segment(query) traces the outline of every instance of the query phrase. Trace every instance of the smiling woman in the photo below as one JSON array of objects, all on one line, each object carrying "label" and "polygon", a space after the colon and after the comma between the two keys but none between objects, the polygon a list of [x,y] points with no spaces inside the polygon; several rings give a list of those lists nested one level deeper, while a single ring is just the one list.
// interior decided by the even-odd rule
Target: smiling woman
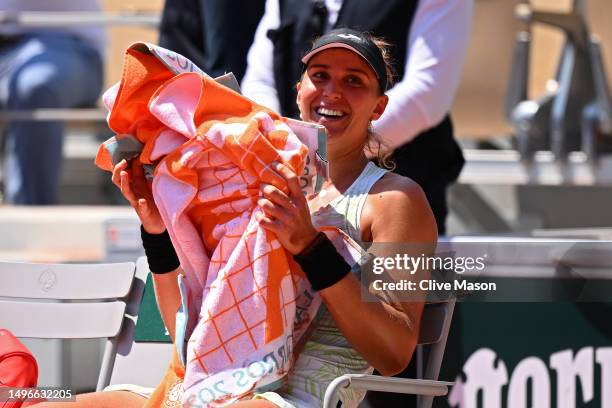
[{"label": "smiling woman", "polygon": [[[346,29],[341,29],[332,32],[316,41],[311,51],[302,58],[302,62],[308,65],[299,84],[297,85],[298,93],[297,103],[303,120],[316,122],[326,127],[328,136],[332,141],[337,131],[354,130],[362,135],[364,121],[367,121],[366,141],[377,150],[372,153],[387,167],[393,167],[386,162],[387,156],[378,151],[381,143],[371,130],[371,121],[380,118],[388,102],[385,92],[393,83],[393,74],[388,50],[389,44],[380,38],[368,37],[369,41],[361,41],[360,32]],[[364,106],[362,102],[367,96],[375,98],[367,101],[375,106]],[[358,118],[361,122],[349,123],[352,118]],[[342,94],[351,95],[346,98],[337,98]]]},{"label": "smiling woman", "polygon": [[382,114],[388,101],[388,97],[380,92],[379,84],[376,74],[364,59],[358,54],[343,48],[332,48],[321,51],[310,58],[306,72],[298,86],[297,102],[304,120],[318,123],[326,127],[331,142],[340,134],[349,134],[356,143],[365,144],[365,140],[359,137],[367,137],[367,130],[370,120],[377,120]]},{"label": "smiling woman", "polygon": [[[297,193],[286,196],[274,187],[265,187],[262,205],[265,216],[261,222],[275,232],[281,241],[290,241],[290,236],[317,237],[292,251],[310,280],[317,281],[321,275],[336,275],[334,282],[319,290],[325,306],[319,313],[316,326],[299,356],[289,376],[287,385],[276,391],[262,396],[284,407],[319,407],[326,386],[335,376],[346,373],[370,373],[374,368],[386,375],[399,373],[409,363],[416,343],[423,302],[400,302],[391,294],[383,295],[384,301],[368,303],[361,300],[361,285],[358,274],[349,273],[336,262],[338,255],[329,251],[324,238],[313,233],[316,228],[331,225],[341,228],[357,241],[419,243],[433,249],[437,236],[434,217],[420,187],[410,179],[386,171],[370,162],[363,151],[370,134],[370,123],[380,118],[386,108],[389,65],[385,59],[386,50],[378,45],[376,39],[355,30],[339,29],[331,32],[316,40],[311,50],[302,60],[306,68],[297,89],[297,103],[303,120],[323,125],[328,132],[327,147],[330,177],[318,195],[306,197],[312,218],[303,219],[303,202]],[[342,407],[356,407],[363,397],[363,393],[343,389],[341,393]],[[335,273],[337,269],[345,270],[342,274]],[[332,263],[336,269],[330,270]]]}]

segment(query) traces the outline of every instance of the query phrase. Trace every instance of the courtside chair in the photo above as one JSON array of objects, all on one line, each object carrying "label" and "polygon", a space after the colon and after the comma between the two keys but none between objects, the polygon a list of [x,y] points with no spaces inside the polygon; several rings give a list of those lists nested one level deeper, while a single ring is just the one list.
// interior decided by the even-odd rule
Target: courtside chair
[{"label": "courtside chair", "polygon": [[[165,331],[156,304],[148,308],[144,308],[142,294],[128,301],[128,316],[129,322],[125,325],[119,337],[116,357],[110,380],[110,385],[125,384],[134,384],[145,387],[156,387],[161,381],[172,358],[173,345],[164,333]],[[146,285],[150,275],[147,261],[144,256],[137,259],[136,278],[143,287],[147,286],[147,291],[153,289],[152,284]],[[155,335],[151,337],[151,333],[147,333],[146,338],[138,338],[136,330],[136,323],[149,327],[153,326]],[[149,304],[154,302],[152,292],[145,296]],[[158,321],[158,324],[152,324],[152,321]]]},{"label": "courtside chair", "polygon": [[434,303],[427,303],[422,314],[418,345],[415,354],[418,379],[408,379],[360,374],[347,374],[338,377],[329,384],[325,394],[323,408],[336,408],[338,403],[337,393],[341,388],[350,387],[364,390],[418,395],[417,407],[422,408],[431,408],[434,397],[448,395],[449,388],[455,383],[449,382],[437,381],[445,349],[455,304],[455,297],[451,295],[446,299],[438,300]]},{"label": "courtside chair", "polygon": [[106,342],[96,389],[98,392],[108,385],[117,350],[118,338],[122,329],[129,326],[130,320],[128,304],[139,304],[144,288],[142,281],[136,278],[136,267],[133,262],[106,264],[40,264],[9,262],[0,262],[0,327],[9,329],[15,336],[24,338],[59,339],[77,339],[106,338]]}]

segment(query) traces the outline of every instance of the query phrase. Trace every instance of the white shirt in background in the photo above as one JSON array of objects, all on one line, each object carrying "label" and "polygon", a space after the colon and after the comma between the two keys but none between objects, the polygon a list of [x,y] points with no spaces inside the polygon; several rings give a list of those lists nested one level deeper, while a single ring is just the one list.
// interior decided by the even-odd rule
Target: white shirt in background
[{"label": "white shirt in background", "polygon": [[[408,50],[404,77],[387,92],[390,100],[385,112],[381,118],[373,123],[374,131],[380,135],[387,146],[393,148],[400,146],[413,139],[420,133],[438,124],[450,110],[458,86],[461,73],[465,60],[472,22],[473,0],[420,0],[408,34]],[[247,57],[248,66],[241,86],[243,94],[257,102],[276,111],[280,111],[273,70],[273,44],[267,36],[268,30],[278,28],[280,24],[279,5],[278,0],[267,0],[264,15],[257,29],[253,43]],[[329,29],[336,23],[342,0],[324,0],[329,11],[327,28]]]}]

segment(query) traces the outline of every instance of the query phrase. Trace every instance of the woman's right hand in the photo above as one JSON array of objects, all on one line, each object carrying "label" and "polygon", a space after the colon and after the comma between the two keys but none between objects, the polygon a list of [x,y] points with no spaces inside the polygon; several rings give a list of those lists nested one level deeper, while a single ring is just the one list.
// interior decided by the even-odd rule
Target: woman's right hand
[{"label": "woman's right hand", "polygon": [[160,214],[154,202],[151,189],[144,175],[142,165],[137,159],[133,159],[129,168],[126,160],[123,160],[114,167],[112,174],[112,181],[120,190],[123,195],[135,210],[146,232],[153,234],[162,234],[166,229]]}]

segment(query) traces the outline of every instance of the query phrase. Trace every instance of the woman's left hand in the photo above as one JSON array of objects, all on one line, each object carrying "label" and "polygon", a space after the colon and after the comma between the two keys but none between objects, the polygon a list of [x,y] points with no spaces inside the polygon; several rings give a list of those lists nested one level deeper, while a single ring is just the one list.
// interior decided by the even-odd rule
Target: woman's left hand
[{"label": "woman's left hand", "polygon": [[257,201],[263,212],[255,215],[257,219],[263,227],[275,233],[282,245],[294,255],[299,253],[315,239],[318,233],[312,224],[310,213],[306,199],[301,191],[298,177],[290,168],[280,163],[275,163],[273,168],[280,176],[286,180],[289,191],[288,195],[273,185],[262,183],[261,187],[262,197]]}]

